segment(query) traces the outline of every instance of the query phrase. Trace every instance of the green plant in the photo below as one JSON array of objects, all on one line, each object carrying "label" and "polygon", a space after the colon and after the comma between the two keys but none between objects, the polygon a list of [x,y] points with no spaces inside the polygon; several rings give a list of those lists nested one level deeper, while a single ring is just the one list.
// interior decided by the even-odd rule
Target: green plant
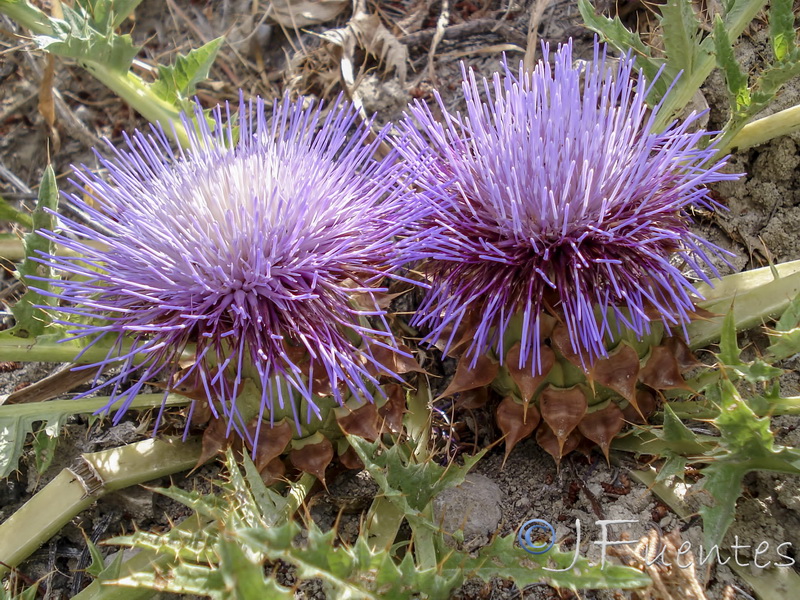
[{"label": "green plant", "polygon": [[726,78],[731,108],[730,119],[714,140],[719,154],[724,154],[732,149],[749,147],[787,133],[800,127],[800,107],[794,107],[753,122],[754,117],[770,103],[783,85],[800,74],[800,48],[794,28],[793,0],[776,0],[770,3],[769,16],[772,63],[752,79],[735,59],[733,45],[745,29],[766,5],[766,0],[726,0],[719,5],[721,12],[713,16],[713,27],[707,31],[691,0],[668,0],[660,6],[658,17],[664,50],[661,54],[647,46],[637,32],[627,29],[618,17],[613,19],[596,14],[590,0],[579,0],[580,11],[586,25],[623,53],[631,52],[637,57],[637,63],[651,82],[656,79],[650,98],[652,104],[662,103],[656,126],[662,128],[681,114],[716,66],[720,67]]}]

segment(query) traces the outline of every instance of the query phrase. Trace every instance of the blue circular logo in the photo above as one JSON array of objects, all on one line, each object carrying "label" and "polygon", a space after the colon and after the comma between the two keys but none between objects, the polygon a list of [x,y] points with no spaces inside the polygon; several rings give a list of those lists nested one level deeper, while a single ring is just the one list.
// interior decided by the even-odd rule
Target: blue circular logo
[{"label": "blue circular logo", "polygon": [[[546,553],[554,546],[555,540],[555,531],[553,527],[549,522],[539,519],[534,519],[524,522],[518,531],[517,540],[520,546],[527,552],[534,555],[538,555]],[[536,544],[530,539],[533,532],[541,532],[549,535],[549,543],[542,545]]]}]

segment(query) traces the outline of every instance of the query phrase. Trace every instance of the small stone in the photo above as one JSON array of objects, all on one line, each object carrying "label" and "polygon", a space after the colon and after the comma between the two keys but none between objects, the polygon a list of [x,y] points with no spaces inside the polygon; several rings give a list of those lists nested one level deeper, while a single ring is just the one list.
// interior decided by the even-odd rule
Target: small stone
[{"label": "small stone", "polygon": [[502,516],[501,505],[503,494],[499,486],[486,476],[478,474],[468,474],[464,482],[458,486],[443,491],[433,499],[434,521],[444,530],[446,543],[452,547],[456,545],[455,539],[450,535],[458,531],[463,531],[463,549],[470,551],[487,544],[493,534],[498,530]]}]

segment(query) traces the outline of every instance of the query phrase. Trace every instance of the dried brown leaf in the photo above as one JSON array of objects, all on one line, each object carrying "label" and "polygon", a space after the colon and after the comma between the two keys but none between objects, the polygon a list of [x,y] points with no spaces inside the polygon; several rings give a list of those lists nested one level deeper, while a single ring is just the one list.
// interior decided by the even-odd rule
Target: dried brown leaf
[{"label": "dried brown leaf", "polygon": [[[355,46],[359,46],[382,63],[386,72],[395,70],[399,77],[401,82],[405,82],[407,77],[408,49],[382,23],[380,17],[376,14],[359,13],[353,16],[344,28],[328,30],[321,35],[324,39],[344,49],[344,54],[351,58]],[[354,80],[345,82],[350,86],[356,84]]]}]

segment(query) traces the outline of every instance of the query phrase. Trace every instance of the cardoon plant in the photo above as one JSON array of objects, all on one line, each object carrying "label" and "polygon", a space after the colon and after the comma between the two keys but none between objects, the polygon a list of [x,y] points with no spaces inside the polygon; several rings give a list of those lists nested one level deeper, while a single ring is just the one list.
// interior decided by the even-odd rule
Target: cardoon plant
[{"label": "cardoon plant", "polygon": [[725,161],[713,159],[714,149],[702,146],[707,134],[696,130],[697,114],[657,132],[654,126],[660,111],[645,104],[650,88],[629,55],[612,64],[597,43],[592,63],[574,63],[570,42],[555,53],[553,66],[548,64],[549,50],[531,73],[509,69],[480,82],[472,70],[464,74],[465,113],[451,114],[437,95],[444,120],[438,121],[426,105],[416,102],[405,122],[402,149],[408,156],[428,150],[421,177],[426,191],[416,197],[431,211],[426,224],[445,232],[429,234],[429,251],[423,269],[431,288],[411,323],[427,331],[426,340],[461,358],[454,381],[446,393],[465,392],[490,383],[505,396],[497,411],[497,422],[506,435],[507,450],[538,427],[537,440],[557,459],[587,438],[605,451],[626,420],[643,419],[654,406],[657,390],[684,385],[679,371],[688,354],[677,340],[662,343],[662,331],[681,334],[693,315],[697,294],[686,273],[706,282],[717,273],[710,258],[722,251],[690,230],[689,210],[714,208],[705,185],[738,176],[720,173]]},{"label": "cardoon plant", "polygon": [[[262,100],[240,103],[236,124],[219,106],[208,122],[198,107],[195,125],[185,118],[186,129],[192,132],[188,150],[173,151],[163,130],[126,137],[126,149],[110,146],[111,159],[98,155],[104,176],[84,167],[76,171],[81,195],[68,193],[67,200],[92,218],[92,227],[61,216],[61,231],[45,234],[79,256],[48,256],[43,258],[65,276],[54,281],[72,336],[111,348],[104,360],[87,366],[101,372],[113,365],[119,369],[101,384],[111,388],[110,406],[120,400],[117,419],[146,382],[165,381],[168,388],[201,400],[225,426],[225,436],[234,429],[253,446],[259,467],[275,460],[291,442],[294,465],[321,475],[334,450],[319,429],[337,430],[330,408],[337,408],[339,422],[373,438],[385,423],[397,425],[403,398],[398,385],[391,389],[390,404],[378,378],[413,368],[413,361],[390,334],[380,284],[403,263],[404,246],[395,240],[426,208],[408,209],[402,199],[409,170],[390,156],[380,161],[374,155],[385,134],[374,137],[349,104],[337,103],[327,109],[283,99],[269,112]],[[259,391],[243,393],[247,379],[254,382]],[[363,411],[353,414],[355,407],[374,400]]]}]

